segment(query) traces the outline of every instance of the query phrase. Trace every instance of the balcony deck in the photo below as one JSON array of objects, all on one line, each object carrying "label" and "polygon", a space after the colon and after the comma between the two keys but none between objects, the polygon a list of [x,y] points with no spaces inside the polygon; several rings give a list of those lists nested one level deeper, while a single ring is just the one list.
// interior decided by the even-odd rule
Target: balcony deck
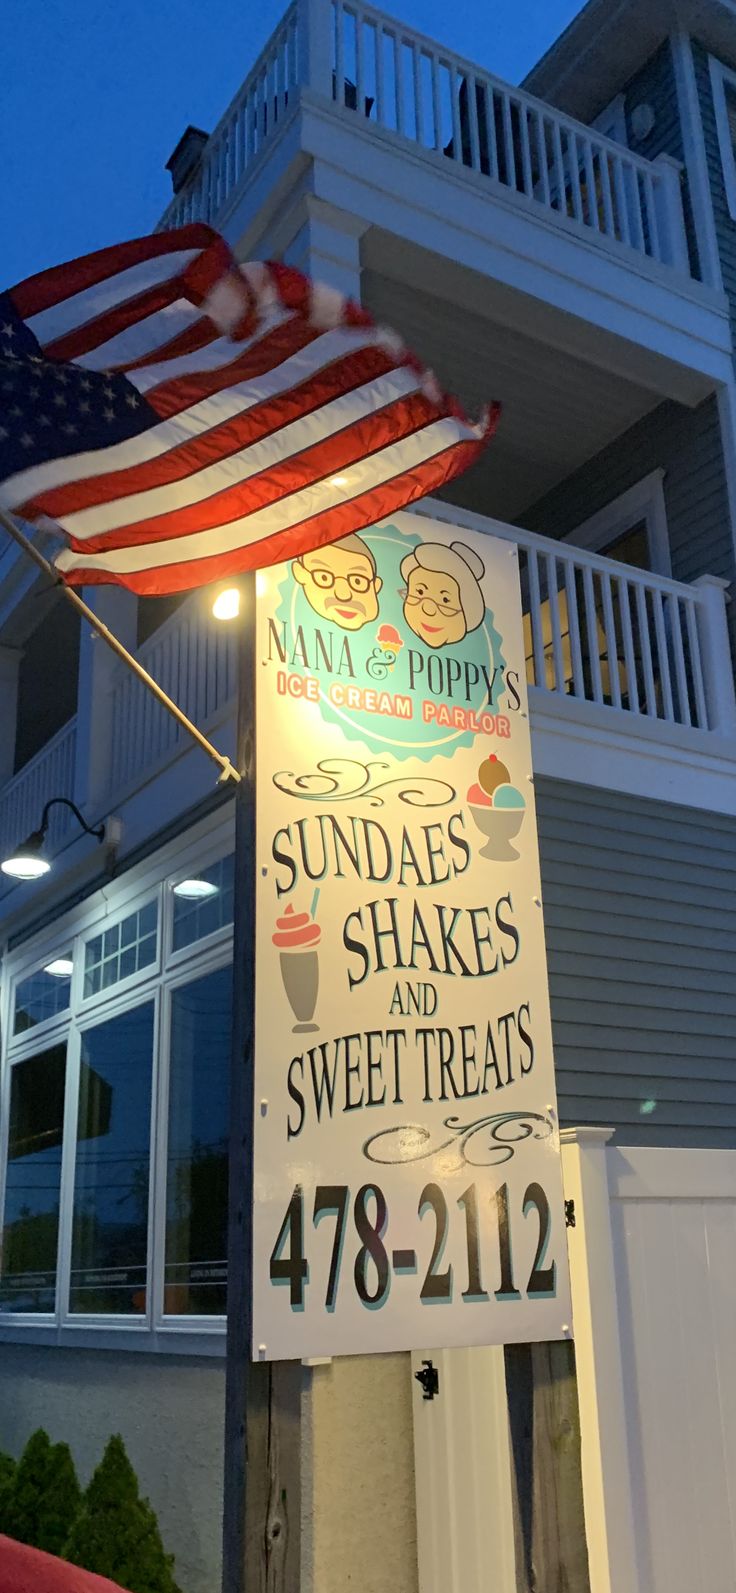
[{"label": "balcony deck", "polygon": [[[693,404],[728,374],[730,339],[724,299],[694,279],[683,218],[681,168],[667,155],[652,162],[359,0],[294,0],[213,133],[194,172],[160,219],[163,228],[202,218],[222,230],[241,255],[282,252],[289,242],[283,214],[310,199],[351,218],[363,254],[370,256],[372,234],[385,254],[384,238],[481,274],[489,313],[506,324],[516,308],[519,325],[550,333],[550,314],[566,313],[568,348],[658,388],[656,356],[669,362],[667,395]],[[413,280],[422,262],[411,258]]]}]

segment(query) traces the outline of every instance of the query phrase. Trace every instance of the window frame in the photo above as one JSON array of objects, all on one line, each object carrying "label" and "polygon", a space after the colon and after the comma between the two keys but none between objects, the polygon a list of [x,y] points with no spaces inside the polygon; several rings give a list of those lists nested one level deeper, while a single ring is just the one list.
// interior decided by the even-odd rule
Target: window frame
[{"label": "window frame", "polygon": [[620,494],[562,538],[566,542],[592,552],[600,552],[620,535],[631,529],[641,521],[646,523],[651,573],[672,578],[671,554],[664,488],[664,468],[657,468]]},{"label": "window frame", "polygon": [[727,88],[736,93],[736,71],[727,67],[712,54],[709,58],[709,69],[721,167],[729,213],[732,219],[736,221],[736,153],[730,127],[726,99]]},{"label": "window frame", "polygon": [[[181,839],[119,880],[120,892],[112,902],[109,884],[22,946],[5,953],[0,1008],[3,1040],[0,1077],[0,1234],[7,1176],[10,1093],[13,1067],[57,1043],[66,1043],[66,1074],[57,1248],[57,1286],[54,1312],[39,1313],[0,1311],[0,1342],[42,1343],[180,1353],[225,1354],[225,1315],[164,1315],[164,1301],[169,1085],[172,991],[232,963],[233,925],[229,924],[173,953],[173,885],[180,879],[208,867],[233,851],[232,818],[225,825],[220,817],[197,837]],[[146,1309],[140,1316],[71,1312],[69,1295],[82,1038],[85,1032],[150,1001],[154,1002],[153,1046],[149,1138],[150,1170],[148,1215]],[[150,966],[91,996],[84,997],[84,948],[88,941],[154,899],[158,908],[156,959]],[[15,1036],[11,1032],[17,984],[63,950],[70,951],[74,965],[68,1009]]]}]

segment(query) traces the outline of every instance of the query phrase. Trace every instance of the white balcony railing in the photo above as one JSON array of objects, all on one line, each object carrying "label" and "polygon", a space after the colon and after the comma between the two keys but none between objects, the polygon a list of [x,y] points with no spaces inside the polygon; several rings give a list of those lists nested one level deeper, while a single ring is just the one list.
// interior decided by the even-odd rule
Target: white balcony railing
[{"label": "white balcony railing", "polygon": [[[617,711],[630,719],[736,736],[736,703],[726,621],[724,581],[708,576],[689,586],[493,520],[464,516],[480,529],[516,544],[519,552],[527,680],[535,690]],[[174,614],[139,651],[138,656],[158,682],[200,727],[208,728],[234,704],[236,692],[236,641],[233,629],[216,624],[197,595]],[[171,717],[124,666],[120,666],[112,693],[112,755],[109,790],[117,796],[141,781],[187,743]],[[432,504],[432,513],[457,525],[458,512],[446,505]]]},{"label": "white balcony railing", "polygon": [[[156,681],[199,727],[206,728],[227,703],[234,700],[236,687],[236,638],[233,628],[216,623],[198,595],[194,596],[163,624],[138,651],[137,656]],[[124,664],[119,666],[112,692],[112,745],[109,789],[113,794],[129,787],[133,779],[145,774],[188,742],[178,724]]]},{"label": "white balcony railing", "polygon": [[645,258],[689,273],[678,163],[665,155],[652,162],[519,89],[515,88],[360,0],[295,0],[209,140],[200,165],[189,185],[170,205],[159,225],[170,227],[198,218],[216,223],[250,167],[277,132],[302,87],[395,137],[406,140],[439,162],[478,174],[501,192],[613,249],[626,248]]},{"label": "white balcony railing", "polygon": [[[72,719],[13,777],[0,793],[0,857],[5,856],[39,826],[44,805],[50,798],[58,796],[73,798],[74,790],[77,725],[76,719]],[[54,808],[49,816],[48,845],[52,852],[60,847],[73,820],[68,809]]]}]

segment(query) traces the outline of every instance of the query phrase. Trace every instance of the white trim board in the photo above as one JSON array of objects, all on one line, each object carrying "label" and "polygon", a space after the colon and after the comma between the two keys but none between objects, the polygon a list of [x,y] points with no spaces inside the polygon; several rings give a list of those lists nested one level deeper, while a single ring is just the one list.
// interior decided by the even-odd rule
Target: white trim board
[{"label": "white trim board", "polygon": [[731,217],[736,221],[736,155],[728,117],[726,102],[726,90],[730,89],[736,93],[736,71],[731,70],[711,55],[708,59],[720,156],[727,201]]},{"label": "white trim board", "polygon": [[531,686],[529,693],[533,765],[536,774],[642,798],[736,817],[736,740],[653,720],[610,707],[581,702]]}]

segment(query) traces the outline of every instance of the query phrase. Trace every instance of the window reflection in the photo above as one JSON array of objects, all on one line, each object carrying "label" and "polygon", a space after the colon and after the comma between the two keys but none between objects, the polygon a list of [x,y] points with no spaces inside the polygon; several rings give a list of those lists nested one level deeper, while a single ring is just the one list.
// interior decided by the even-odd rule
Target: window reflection
[{"label": "window reflection", "polygon": [[165,1283],[164,1311],[170,1315],[199,1314],[225,1314],[226,1302],[228,1068],[230,1040],[232,968],[226,967],[172,991]]},{"label": "window reflection", "polygon": [[[234,856],[230,854],[206,869],[197,871],[195,879],[174,887],[173,938],[173,949],[177,951],[232,923],[234,894]],[[191,895],[180,894],[187,887],[196,885],[209,889],[209,894]]]},{"label": "window reflection", "polygon": [[71,1312],[144,1314],[146,1305],[150,1138],[154,1005],[151,1001],[83,1032],[78,1117],[78,1137],[75,1170],[70,1306]]},{"label": "window reflection", "polygon": [[68,1010],[70,999],[72,963],[71,954],[67,953],[51,959],[48,965],[35,971],[17,984],[15,994],[13,1032],[19,1034]]},{"label": "window reflection", "polygon": [[60,1044],[13,1066],[11,1078],[8,1155],[0,1283],[0,1310],[16,1312],[53,1312],[55,1299],[66,1058],[66,1044]]}]

